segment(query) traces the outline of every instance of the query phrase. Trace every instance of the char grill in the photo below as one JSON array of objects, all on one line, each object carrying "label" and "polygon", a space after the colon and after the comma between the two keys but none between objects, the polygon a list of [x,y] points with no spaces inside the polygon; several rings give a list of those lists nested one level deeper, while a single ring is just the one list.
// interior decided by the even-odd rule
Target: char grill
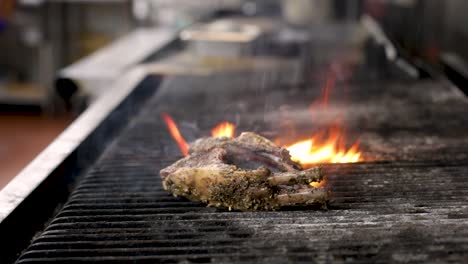
[{"label": "char grill", "polygon": [[[232,73],[206,77],[176,77],[167,79],[79,182],[66,203],[21,256],[17,263],[139,262],[156,263],[237,263],[241,262],[274,263],[301,262],[307,263],[350,262],[386,263],[391,262],[459,263],[468,261],[468,139],[465,130],[468,125],[467,99],[445,84],[434,81],[392,81],[350,85],[349,92],[351,99],[346,108],[350,134],[362,134],[362,149],[375,161],[353,164],[326,165],[327,185],[333,195],[328,211],[292,208],[273,212],[230,212],[172,196],[162,188],[158,171],[181,157],[160,116],[160,112],[168,112],[177,120],[184,135],[189,141],[209,133],[209,129],[219,121],[228,120],[237,122],[239,131],[253,131],[274,138],[280,129],[279,115],[274,112],[283,105],[293,106],[290,112],[306,107],[317,95],[315,89],[287,88],[265,81],[268,77],[259,78]],[[305,134],[310,130],[298,119],[298,134]]]}]

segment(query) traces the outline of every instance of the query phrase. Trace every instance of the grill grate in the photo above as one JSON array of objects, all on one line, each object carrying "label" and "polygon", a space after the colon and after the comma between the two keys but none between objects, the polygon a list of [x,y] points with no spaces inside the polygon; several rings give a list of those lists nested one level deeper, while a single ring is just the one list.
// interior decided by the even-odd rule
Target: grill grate
[{"label": "grill grate", "polygon": [[[442,87],[432,84],[387,85],[386,94],[380,91],[363,95],[357,102],[348,106],[352,114],[347,120],[361,120],[363,115],[377,115],[387,111],[386,106],[394,104],[409,105],[416,113],[401,116],[403,109],[383,117],[400,125],[387,135],[380,133],[385,120],[368,118],[377,122],[369,123],[362,140],[369,153],[382,153],[387,161],[352,164],[325,165],[327,184],[333,195],[329,210],[323,211],[295,208],[273,212],[230,212],[223,209],[211,208],[180,198],[173,197],[162,189],[158,171],[179,158],[177,147],[168,134],[159,117],[160,111],[167,111],[176,117],[184,134],[194,138],[204,134],[217,122],[225,119],[236,120],[234,113],[243,111],[253,113],[246,119],[237,120],[241,130],[247,128],[261,132],[275,131],[277,122],[257,118],[285,103],[300,107],[299,98],[307,97],[302,93],[287,97],[284,90],[229,89],[233,87],[255,87],[255,84],[245,85],[245,78],[230,76],[227,84],[223,78],[183,77],[167,80],[161,91],[156,94],[127,128],[107,149],[91,170],[85,175],[71,195],[67,203],[21,256],[17,263],[79,263],[86,262],[105,263],[112,262],[171,263],[306,262],[366,262],[377,263],[400,262],[467,262],[468,256],[468,139],[462,137],[463,129],[468,123],[464,99],[445,91]],[[418,90],[446,96],[444,100],[432,100],[414,96]],[[432,139],[408,147],[409,139],[420,136]],[[389,142],[394,143],[388,152],[373,149]],[[212,97],[214,87],[224,87],[222,96]],[[455,145],[457,154],[447,160],[447,154]],[[430,130],[417,130],[431,122],[434,127]],[[407,118],[417,118],[421,112],[426,114],[425,120]],[[314,97],[313,90],[308,90],[308,101]],[[449,115],[452,121],[444,125],[443,120]],[[191,85],[190,90],[182,91],[187,83]],[[369,111],[353,111],[365,106]]]}]

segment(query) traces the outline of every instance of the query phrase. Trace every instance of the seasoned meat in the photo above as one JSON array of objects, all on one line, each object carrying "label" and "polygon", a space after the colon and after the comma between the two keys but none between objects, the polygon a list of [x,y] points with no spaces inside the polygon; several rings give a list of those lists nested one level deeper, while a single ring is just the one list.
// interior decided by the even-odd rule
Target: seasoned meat
[{"label": "seasoned meat", "polygon": [[285,206],[318,204],[324,206],[327,198],[326,191],[322,188],[311,187],[310,183],[319,182],[324,178],[320,166],[303,171],[300,165],[292,160],[287,150],[279,147],[269,140],[251,132],[245,132],[236,138],[205,138],[199,139],[190,145],[189,156],[178,161],[159,172],[163,180],[163,187],[175,196],[182,196],[195,201],[200,201],[212,206],[232,208],[245,211],[250,210],[272,210]]}]

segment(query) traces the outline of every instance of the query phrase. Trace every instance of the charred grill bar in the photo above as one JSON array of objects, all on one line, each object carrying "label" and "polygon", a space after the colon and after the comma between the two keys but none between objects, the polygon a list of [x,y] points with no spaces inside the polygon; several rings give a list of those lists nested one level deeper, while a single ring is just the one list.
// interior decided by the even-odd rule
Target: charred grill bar
[{"label": "charred grill bar", "polygon": [[[209,133],[209,129],[222,120],[237,122],[239,131],[254,131],[272,138],[281,134],[281,106],[289,106],[288,112],[297,114],[319,95],[317,89],[282,86],[265,80],[271,79],[263,73],[257,76],[245,73],[231,73],[200,77],[168,77],[154,94],[79,182],[64,206],[22,254],[17,263],[124,263],[137,261],[143,263],[224,263],[255,262],[259,263],[316,262],[388,263],[409,262],[459,263],[468,261],[468,137],[465,130],[468,125],[468,103],[465,97],[454,88],[440,81],[376,81],[347,83],[350,101],[330,106],[332,110],[346,109],[346,118],[350,135],[361,135],[362,149],[371,161],[362,163],[326,165],[327,185],[333,196],[327,211],[294,208],[272,212],[230,212],[172,196],[162,188],[158,171],[182,157],[159,115],[165,112],[172,114],[188,141]],[[297,117],[297,138],[308,133],[313,123]]]}]

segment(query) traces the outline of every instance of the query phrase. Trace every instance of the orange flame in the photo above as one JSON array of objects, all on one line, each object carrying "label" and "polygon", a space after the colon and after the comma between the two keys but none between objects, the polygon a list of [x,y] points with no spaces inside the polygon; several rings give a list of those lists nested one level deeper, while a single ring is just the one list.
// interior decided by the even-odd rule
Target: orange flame
[{"label": "orange flame", "polygon": [[[359,151],[359,141],[355,142],[350,148],[346,148],[345,131],[338,126],[330,126],[325,130],[315,134],[308,139],[299,141],[285,147],[290,153],[292,159],[305,167],[309,167],[315,164],[324,163],[351,163],[358,162],[363,160],[361,151]],[[310,111],[314,112],[316,110],[322,111],[327,109],[329,105],[330,94],[336,85],[336,74],[331,68],[327,74],[320,98],[310,106]],[[182,136],[175,123],[168,114],[164,113],[162,115],[172,136],[176,141],[180,149],[185,156],[188,156],[188,145]],[[212,137],[227,137],[234,138],[236,126],[229,122],[222,122],[211,130]],[[324,181],[317,183],[312,183],[311,186],[320,186],[324,184]]]},{"label": "orange flame", "polygon": [[[285,147],[290,153],[293,160],[306,167],[319,163],[352,163],[362,161],[362,153],[358,150],[359,142],[355,142],[349,149],[346,150],[345,131],[338,126],[331,126],[324,132],[328,132],[328,137],[324,139],[322,133],[318,133],[307,139],[292,144]],[[322,94],[318,101],[312,103],[309,109],[311,112],[328,110],[330,95],[336,84],[337,75],[331,67],[326,76],[325,82],[322,88]]]},{"label": "orange flame", "polygon": [[181,151],[184,156],[188,156],[188,150],[189,146],[181,134],[174,121],[167,113],[162,113],[162,116],[168,128],[171,135],[177,143]]},{"label": "orange flame", "polygon": [[213,137],[228,137],[233,138],[235,134],[235,125],[229,122],[223,122],[219,124],[211,130],[211,133]]},{"label": "orange flame", "polygon": [[[359,141],[356,141],[350,148],[346,148],[345,131],[338,126],[330,126],[328,129],[313,135],[308,139],[299,141],[285,147],[290,153],[291,159],[299,163],[304,167],[307,168],[320,163],[353,163],[363,161],[362,153],[359,149]],[[331,69],[326,76],[325,83],[322,87],[322,95],[318,100],[312,103],[309,109],[312,113],[317,110],[322,111],[327,109],[329,105],[330,94],[335,87],[337,78],[336,74]],[[182,136],[175,123],[168,114],[163,113],[162,116],[167,125],[172,136],[175,140],[184,156],[188,156],[188,145]],[[227,122],[222,122],[211,130],[212,137],[234,137],[236,128],[234,124]],[[310,186],[318,188],[326,185],[326,179],[319,182],[311,182]],[[280,141],[278,138],[275,142],[278,144]]]},{"label": "orange flame", "polygon": [[308,184],[311,186],[317,188],[325,186],[326,180],[327,179],[322,179],[322,181],[318,182],[312,182]]},{"label": "orange flame", "polygon": [[343,141],[343,134],[336,132],[338,133],[330,133],[330,135],[325,141],[320,141],[315,137],[297,142],[291,145],[285,147],[290,153],[292,159],[297,162],[306,167],[319,163],[352,163],[362,161],[362,153],[358,149],[359,144],[357,141],[351,148],[347,149],[341,146]]},{"label": "orange flame", "polygon": [[[322,132],[314,135],[309,139],[300,141],[284,147],[290,152],[292,160],[300,163],[303,167],[309,167],[315,164],[324,163],[350,163],[362,161],[362,155],[360,151],[358,151],[359,142],[353,143],[355,144],[348,149],[343,147],[345,140],[344,131],[337,126],[329,129],[328,137],[324,140],[320,140]],[[212,129],[212,137],[234,137],[235,125],[228,122],[222,122]],[[314,185],[324,183],[311,183]]]}]

